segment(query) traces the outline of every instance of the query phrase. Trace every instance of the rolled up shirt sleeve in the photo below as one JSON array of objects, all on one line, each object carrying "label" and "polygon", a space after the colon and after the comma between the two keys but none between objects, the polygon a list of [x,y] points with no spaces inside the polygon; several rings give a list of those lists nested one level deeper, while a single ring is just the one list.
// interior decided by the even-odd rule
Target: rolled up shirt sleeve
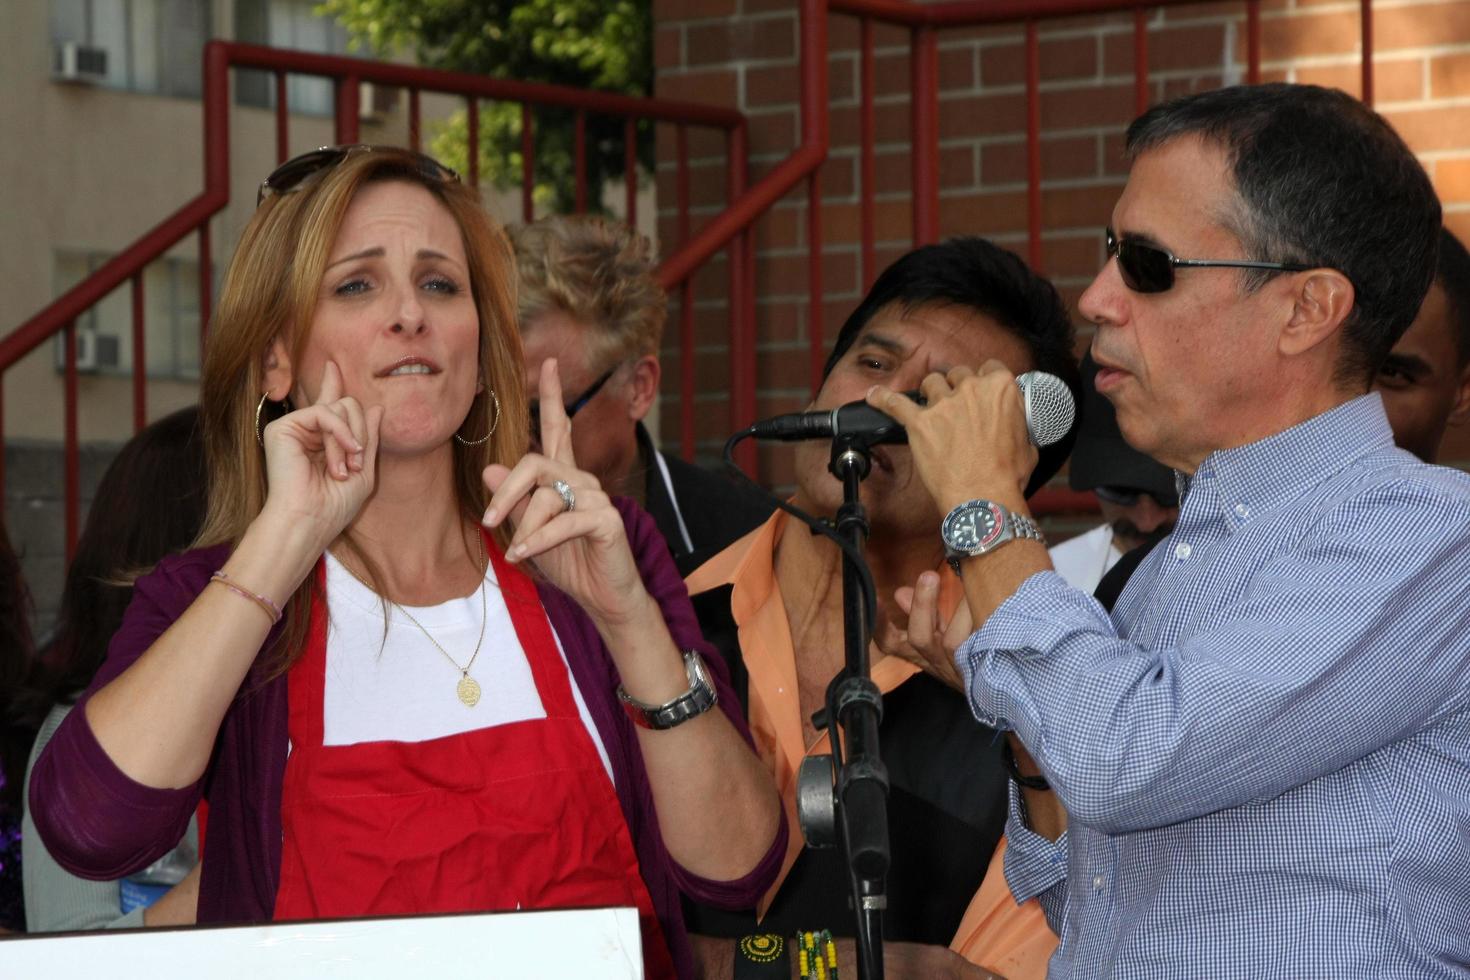
[{"label": "rolled up shirt sleeve", "polygon": [[84,702],[69,714],[37,761],[30,785],[31,815],[42,840],[60,867],[79,877],[94,880],[113,880],[144,868],[178,844],[200,799],[202,780],[181,789],[150,788],[131,779],[116,766],[98,742],[86,719]]},{"label": "rolled up shirt sleeve", "polygon": [[1060,934],[1066,904],[1067,850],[1067,836],[1064,831],[1054,842],[1032,831],[1027,824],[1023,800],[1016,783],[1010,782],[1006,831],[1007,845],[1004,868],[1007,884],[1015,900],[1020,904],[1036,897],[1053,932]]},{"label": "rolled up shirt sleeve", "polygon": [[120,770],[100,744],[87,719],[86,705],[92,695],[130,667],[191,604],[225,556],[225,550],[217,547],[166,560],[137,582],[121,628],[111,641],[106,659],[88,689],[37,758],[29,782],[30,814],[42,840],[61,868],[80,877],[95,880],[117,879],[145,867],[172,849],[184,833],[202,795],[203,779],[183,788],[157,788],[138,783]]},{"label": "rolled up shirt sleeve", "polygon": [[[1154,649],[1123,639],[1101,606],[1050,571],[1033,575],[962,645],[956,656],[977,719],[1018,732],[1073,820],[1110,834],[1163,826],[1235,806],[1272,799],[1467,707],[1464,681],[1470,663],[1470,506],[1462,496],[1428,494],[1393,484],[1355,497],[1329,512],[1294,544],[1273,555],[1238,551],[1256,566],[1233,574],[1247,584],[1229,599],[1212,597],[1208,566],[1180,590],[1178,602],[1209,610],[1208,625],[1191,631],[1188,617]],[[1155,583],[1151,606],[1172,593],[1173,582]],[[1166,553],[1154,569],[1175,559]]]}]

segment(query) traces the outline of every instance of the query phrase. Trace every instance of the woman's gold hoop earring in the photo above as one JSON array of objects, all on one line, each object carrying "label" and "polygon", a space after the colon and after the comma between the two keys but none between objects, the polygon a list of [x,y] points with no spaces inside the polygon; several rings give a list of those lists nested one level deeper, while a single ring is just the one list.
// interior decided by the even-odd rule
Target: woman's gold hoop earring
[{"label": "woman's gold hoop earring", "polygon": [[[270,391],[268,390],[263,393],[255,411],[255,432],[258,444],[263,448],[263,428],[261,422],[262,411],[265,403],[269,397]],[[282,406],[286,412],[291,411],[291,406],[288,398],[282,400]]]},{"label": "woman's gold hoop earring", "polygon": [[485,436],[473,441],[467,440],[455,433],[454,438],[462,444],[468,446],[475,446],[480,445],[487,441],[497,428],[501,415],[501,410],[497,395],[491,387],[486,389],[494,405],[494,417],[491,425]]}]

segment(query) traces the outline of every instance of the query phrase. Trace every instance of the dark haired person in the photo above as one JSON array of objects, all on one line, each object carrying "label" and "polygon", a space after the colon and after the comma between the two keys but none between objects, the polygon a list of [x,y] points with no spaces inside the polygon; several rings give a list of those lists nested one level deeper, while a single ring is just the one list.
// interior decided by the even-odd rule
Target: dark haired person
[{"label": "dark haired person", "polygon": [[[1470,411],[1470,253],[1448,229],[1441,229],[1435,278],[1416,318],[1382,362],[1372,387],[1380,394],[1396,444],[1429,463],[1435,463],[1447,427],[1462,425]],[[1113,564],[1092,593],[1110,611],[1133,571],[1157,541],[1152,541]],[[1054,547],[1051,554],[1059,572],[1067,577]],[[1071,471],[1075,478],[1080,449],[1073,457]]]},{"label": "dark haired person", "polygon": [[[191,544],[203,523],[207,499],[205,460],[196,407],[185,408],[153,423],[124,445],[101,479],[62,592],[56,636],[43,656],[42,673],[27,693],[27,714],[41,721],[31,756],[31,766],[99,669],[133,595],[129,579]],[[29,932],[44,932],[194,923],[197,898],[197,828],[192,822],[179,847],[168,856],[176,863],[196,869],[152,904],[122,910],[120,882],[84,880],[64,870],[46,850],[27,813],[23,837],[26,914]]]},{"label": "dark haired person", "polygon": [[1470,411],[1470,252],[1448,229],[1441,229],[1435,278],[1415,320],[1394,346],[1379,369],[1374,387],[1382,397],[1396,443],[1425,461],[1434,463],[1447,427],[1462,425]]},{"label": "dark haired person", "polygon": [[22,576],[19,561],[0,520],[0,934],[10,931],[23,931],[26,925],[22,897],[22,805],[24,760],[36,730],[34,720],[25,717],[11,702],[31,671],[33,662],[30,595]]},{"label": "dark haired person", "polygon": [[[1061,937],[1052,977],[1302,976],[1352,978],[1463,976],[1470,954],[1470,644],[1470,476],[1422,462],[1396,446],[1379,395],[1369,392],[1378,365],[1416,315],[1433,275],[1441,212],[1428,178],[1403,141],[1371,110],[1340,91],[1278,84],[1197,93],[1150,109],[1128,129],[1131,172],[1108,229],[1110,259],[1079,302],[1096,329],[1097,388],[1112,401],[1127,442],[1187,476],[1178,525],[1134,573],[1111,616],[1052,572],[1044,549],[1025,539],[966,551],[961,574],[977,630],[950,659],[912,615],[909,638],[965,692],[979,721],[1015,733],[1068,815],[1066,848],[1028,834],[1024,812],[1010,812],[1008,877],[1019,898],[1039,895]],[[1006,366],[927,377],[928,408],[877,392],[871,400],[907,424],[916,468],[941,511],[967,513],[982,499],[1024,515],[1019,486],[1034,465]]]},{"label": "dark haired person", "polygon": [[[885,923],[887,973],[889,977],[988,976],[978,965],[1016,979],[1039,976],[1055,941],[1034,902],[1019,909],[1006,890],[996,855],[1004,820],[1007,778],[996,733],[973,725],[965,701],[902,657],[873,652],[872,677],[885,696],[880,748],[890,777],[889,814],[892,858]],[[837,336],[813,409],[829,409],[861,398],[874,385],[897,391],[915,388],[927,373],[999,360],[1015,373],[1040,369],[1062,377],[1077,391],[1072,326],[1054,288],[1013,255],[980,238],[959,238],[911,251],[883,272]],[[789,817],[795,820],[796,771],[806,754],[828,752],[828,738],[810,722],[844,661],[841,564],[837,547],[779,513],[688,578],[703,629],[728,661],[763,759],[775,774]],[[919,482],[906,447],[877,447],[861,496],[872,526],[866,550],[882,607],[875,635],[882,649],[900,642],[905,615],[892,596],[896,587],[942,569],[944,594],[957,605],[960,585],[946,567],[944,549],[935,534],[941,516]],[[847,879],[838,850],[811,850],[793,833],[778,884],[766,893],[754,916],[699,908],[691,920],[691,931],[727,937],[826,929],[841,937],[854,934]],[[829,443],[811,440],[797,445],[795,505],[810,514],[831,518],[842,501],[842,485],[828,472]],[[731,942],[707,942],[700,949],[707,977],[729,976],[739,952]],[[1038,486],[1061,466],[1069,445],[1049,446],[1032,482]]]}]

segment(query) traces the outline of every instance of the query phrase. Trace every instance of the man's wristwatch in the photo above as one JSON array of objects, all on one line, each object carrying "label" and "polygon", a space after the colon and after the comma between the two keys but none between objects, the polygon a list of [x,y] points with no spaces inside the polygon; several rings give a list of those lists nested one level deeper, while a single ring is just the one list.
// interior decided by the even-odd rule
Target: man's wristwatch
[{"label": "man's wristwatch", "polygon": [[640,727],[656,730],[671,729],[707,711],[717,703],[717,692],[709,678],[702,658],[698,652],[690,650],[683,655],[690,689],[662,705],[650,705],[632,698],[620,684],[617,689],[617,694],[627,715]]},{"label": "man's wristwatch", "polygon": [[1001,504],[990,500],[976,499],[957,505],[945,518],[941,526],[941,536],[945,546],[946,558],[956,574],[960,574],[960,564],[963,559],[984,554],[1011,540],[1023,538],[1045,542],[1044,536],[1034,521],[1029,517],[1011,512]]}]

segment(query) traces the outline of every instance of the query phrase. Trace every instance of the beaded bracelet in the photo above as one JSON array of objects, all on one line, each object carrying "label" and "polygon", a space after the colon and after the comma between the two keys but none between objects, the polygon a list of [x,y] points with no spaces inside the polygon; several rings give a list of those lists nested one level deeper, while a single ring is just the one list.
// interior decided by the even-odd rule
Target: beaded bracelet
[{"label": "beaded bracelet", "polygon": [[802,980],[838,980],[838,968],[836,946],[829,930],[822,930],[818,932],[807,931],[798,933],[795,938],[799,944],[798,958],[799,974]]},{"label": "beaded bracelet", "polygon": [[211,582],[221,584],[232,592],[255,603],[270,617],[273,626],[281,620],[283,613],[281,607],[263,595],[251,592],[232,582],[223,570],[216,570],[211,576]]}]

